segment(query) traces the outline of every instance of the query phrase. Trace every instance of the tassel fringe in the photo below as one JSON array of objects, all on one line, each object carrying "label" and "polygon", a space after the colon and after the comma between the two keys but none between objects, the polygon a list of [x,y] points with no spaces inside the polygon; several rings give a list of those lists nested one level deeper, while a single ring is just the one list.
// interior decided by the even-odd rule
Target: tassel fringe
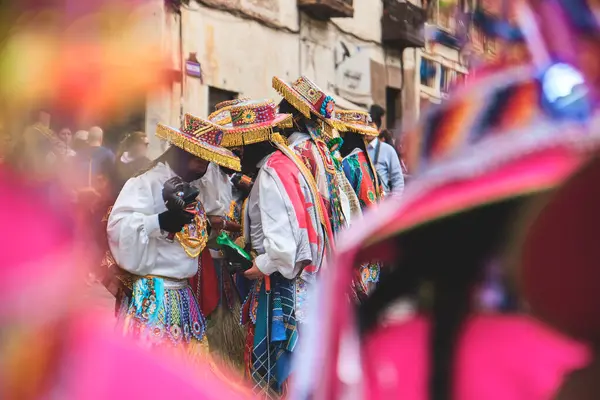
[{"label": "tassel fringe", "polygon": [[355,125],[345,124],[341,123],[343,124],[343,129],[335,128],[342,131],[343,132],[351,131],[359,134],[374,137],[378,137],[379,135],[378,131],[373,129],[363,128]]},{"label": "tassel fringe", "polygon": [[202,159],[213,162],[223,167],[239,171],[241,170],[241,166],[239,158],[229,154],[221,153],[204,146],[200,143],[196,143],[192,141],[179,131],[161,124],[158,124],[156,134],[156,136],[167,141],[176,146]]},{"label": "tassel fringe", "polygon": [[296,109],[301,113],[307,118],[311,118],[311,112],[312,110],[310,106],[284,82],[277,77],[273,77],[272,81],[272,85],[275,90]]},{"label": "tassel fringe", "polygon": [[[223,138],[221,144],[224,147],[237,147],[262,142],[266,141],[277,142],[287,145],[287,141],[279,134],[274,131],[272,126],[265,126],[267,127],[255,128],[251,127],[245,128],[233,128],[225,129]],[[293,126],[292,116],[288,115],[285,119],[277,124],[276,127],[283,128],[289,128]]]}]

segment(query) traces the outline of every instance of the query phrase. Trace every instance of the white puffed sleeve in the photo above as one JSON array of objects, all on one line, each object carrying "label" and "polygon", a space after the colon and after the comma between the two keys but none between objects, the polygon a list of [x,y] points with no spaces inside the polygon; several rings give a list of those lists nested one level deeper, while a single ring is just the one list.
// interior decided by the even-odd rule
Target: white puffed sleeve
[{"label": "white puffed sleeve", "polygon": [[128,180],[117,198],[109,217],[107,229],[110,249],[116,261],[121,268],[137,275],[146,275],[151,273],[157,259],[157,242],[162,235],[159,224],[158,215],[155,211],[154,202],[150,186],[139,176]]},{"label": "white puffed sleeve", "polygon": [[259,270],[268,276],[277,271],[287,279],[294,279],[306,264],[309,264],[311,260],[296,260],[298,232],[294,231],[292,220],[295,216],[288,213],[285,200],[274,178],[269,173],[261,173],[255,183],[258,187],[259,193],[259,204],[264,241],[263,240],[264,253],[256,257],[255,262]]},{"label": "white puffed sleeve", "polygon": [[193,185],[199,188],[200,192],[199,196],[207,215],[223,216],[228,213],[232,199],[232,186],[228,176],[222,171],[218,165],[214,163],[210,163],[204,176],[200,179],[193,182]]}]

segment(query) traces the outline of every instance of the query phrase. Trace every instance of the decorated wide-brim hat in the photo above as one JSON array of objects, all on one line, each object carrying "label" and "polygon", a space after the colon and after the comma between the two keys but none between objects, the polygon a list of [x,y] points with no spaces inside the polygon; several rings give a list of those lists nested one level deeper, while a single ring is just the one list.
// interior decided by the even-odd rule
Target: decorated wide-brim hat
[{"label": "decorated wide-brim hat", "polygon": [[[345,335],[352,336],[352,327],[356,326],[356,317],[344,300],[351,286],[353,271],[362,262],[375,259],[387,264],[395,264],[402,256],[397,237],[413,231],[425,228],[433,222],[466,213],[479,208],[513,199],[531,197],[550,192],[574,174],[589,161],[591,152],[600,145],[600,115],[595,115],[585,122],[553,118],[547,115],[539,104],[541,90],[533,69],[523,76],[523,68],[513,71],[504,71],[490,76],[475,87],[466,87],[445,103],[431,109],[427,114],[427,119],[417,130],[421,140],[412,147],[416,178],[406,187],[401,200],[393,198],[383,201],[377,209],[368,210],[362,220],[340,235],[336,253],[322,288],[327,298],[321,300],[320,314],[327,322],[319,327],[323,338],[316,355],[306,356],[305,365],[299,364],[299,368],[322,368],[322,373],[312,385],[319,388],[320,395],[313,398],[335,398],[342,383],[338,378],[337,367],[341,361],[341,352],[353,351],[340,349]],[[534,104],[528,104],[522,97],[534,99]],[[528,105],[524,111],[515,104]]]},{"label": "decorated wide-brim hat", "polygon": [[232,100],[225,101],[215,104],[215,111],[208,116],[209,121],[219,125],[225,125],[231,123],[231,116],[229,111],[232,106],[240,104],[252,100],[249,98],[240,98]]},{"label": "decorated wide-brim hat", "polygon": [[290,84],[277,77],[273,77],[272,83],[275,90],[298,111],[308,119],[313,115],[317,116],[324,124],[323,129],[326,134],[331,136],[334,130],[342,130],[346,127],[335,119],[335,99],[328,95],[306,76],[300,76],[297,80]]},{"label": "decorated wide-brim hat", "polygon": [[229,124],[223,125],[224,134],[222,142],[222,145],[226,147],[237,147],[267,141],[274,141],[286,144],[285,139],[276,131],[279,129],[289,128],[293,126],[292,114],[282,114],[278,113],[277,105],[271,100],[252,100],[229,106],[228,110],[231,120]]},{"label": "decorated wide-brim hat", "polygon": [[345,128],[340,130],[343,132],[348,132],[348,131],[357,133],[361,135],[373,137],[378,137],[379,132],[372,120],[371,116],[368,112],[357,110],[335,110],[335,117]]},{"label": "decorated wide-brim hat", "polygon": [[205,160],[236,171],[241,171],[241,166],[240,159],[229,150],[221,147],[224,136],[223,127],[186,113],[181,130],[162,124],[158,124],[156,133],[157,137],[161,138],[193,155]]}]

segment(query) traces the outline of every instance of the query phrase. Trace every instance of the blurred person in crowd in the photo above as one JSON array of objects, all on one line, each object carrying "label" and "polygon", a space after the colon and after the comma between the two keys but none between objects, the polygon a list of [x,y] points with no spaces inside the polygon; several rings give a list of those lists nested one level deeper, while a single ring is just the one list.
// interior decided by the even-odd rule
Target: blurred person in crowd
[{"label": "blurred person in crowd", "polygon": [[115,191],[118,193],[127,180],[139,171],[147,167],[151,162],[147,155],[149,140],[147,135],[143,132],[139,131],[127,134],[121,143],[117,154],[117,158],[115,164]]},{"label": "blurred person in crowd", "polygon": [[[596,326],[597,307],[588,307],[598,284],[577,283],[570,272],[584,249],[595,249],[593,234],[584,234],[589,240],[575,237],[564,247],[565,227],[574,233],[573,215],[564,216],[552,234],[553,254],[547,256],[548,234],[538,237],[536,271],[525,280],[545,307],[539,319],[513,309],[507,314],[478,312],[476,292],[486,286],[484,271],[498,261],[505,272],[509,271],[523,235],[514,229],[529,226],[523,218],[525,210],[538,216],[548,190],[563,184],[566,177],[582,175],[578,171],[589,159],[589,150],[598,147],[598,131],[579,120],[562,119],[543,114],[541,86],[534,71],[526,81],[521,69],[515,68],[521,79],[517,82],[495,75],[491,81],[509,83],[470,88],[472,95],[452,99],[427,115],[439,124],[424,121],[416,134],[425,138],[410,156],[421,161],[417,186],[408,187],[404,202],[385,202],[364,224],[347,232],[350,246],[340,250],[322,287],[318,318],[322,323],[313,334],[325,343],[320,347],[308,346],[300,351],[305,363],[297,370],[298,398],[330,399],[353,391],[373,399],[543,399],[555,398],[562,383],[591,361],[590,348],[548,325],[549,307],[580,329]],[[393,268],[358,310],[348,307],[347,290],[353,269],[373,253]],[[560,201],[563,206],[540,227],[538,232],[549,232],[547,223],[571,210],[589,222],[598,197],[582,196],[588,203],[588,209]],[[416,311],[395,317],[396,301],[411,298],[417,299]],[[498,295],[509,287],[502,283],[489,303],[497,310],[503,303]],[[568,288],[579,297],[577,303],[556,294]],[[339,365],[356,365],[350,380],[340,372]],[[498,120],[511,122],[510,129],[498,131]],[[548,260],[552,259],[552,285],[548,281]],[[572,257],[557,256],[558,250],[573,252]],[[524,90],[532,103],[522,103]],[[580,181],[579,188],[595,187]],[[592,260],[588,271],[598,271]],[[600,177],[599,167],[591,181]]]},{"label": "blurred person in crowd", "polygon": [[21,137],[17,139],[11,158],[11,161],[18,170],[29,174],[33,177],[43,178],[51,175],[51,169],[54,159],[54,151],[59,141],[55,134],[50,127],[51,115],[46,109],[40,109],[33,114],[32,124],[27,127]]},{"label": "blurred person in crowd", "polygon": [[74,157],[76,154],[72,147],[73,138],[72,133],[70,129],[65,127],[60,130],[58,134],[58,139],[65,145],[64,147],[65,155],[68,157]]},{"label": "blurred person in crowd", "polygon": [[[199,191],[190,183],[203,177],[211,162],[239,171],[239,158],[219,146],[222,134],[215,125],[198,119],[195,130],[169,128],[159,123],[156,135],[173,145],[146,169],[127,181],[118,196],[108,217],[107,232],[109,249],[115,263],[122,272],[121,286],[117,301],[120,306],[118,314],[119,324],[127,335],[131,335],[147,346],[171,349],[193,358],[204,354],[207,346],[205,338],[205,318],[187,281],[199,272],[199,257],[208,242],[209,227],[205,210],[198,198]],[[194,134],[199,128],[204,130],[204,134],[198,136]]]},{"label": "blurred person in crowd", "polygon": [[[401,164],[399,156],[393,144],[391,132],[385,129],[380,131],[379,138],[375,137],[368,143],[367,150],[372,161],[376,169],[385,195],[393,194],[394,195],[401,195],[404,188],[404,178]],[[384,136],[384,140],[380,139]]]},{"label": "blurred person in crowd", "polygon": [[369,113],[371,116],[373,122],[377,128],[378,131],[380,131],[382,126],[383,118],[385,115],[385,109],[381,106],[377,104],[373,104],[370,108]]},{"label": "blurred person in crowd", "polygon": [[109,149],[103,146],[103,131],[100,127],[94,126],[89,131],[88,141],[89,149],[89,158],[91,162],[92,175],[103,168],[104,163],[114,165],[115,157],[114,153]]},{"label": "blurred person in crowd", "polygon": [[387,143],[393,146],[395,141],[391,131],[387,129],[383,129],[382,131],[381,129],[379,136],[379,140],[384,143]]},{"label": "blurred person in crowd", "polygon": [[89,145],[88,147],[89,132],[85,130],[78,130],[73,137],[72,144],[72,148],[78,155],[81,151],[83,153],[87,152]]}]

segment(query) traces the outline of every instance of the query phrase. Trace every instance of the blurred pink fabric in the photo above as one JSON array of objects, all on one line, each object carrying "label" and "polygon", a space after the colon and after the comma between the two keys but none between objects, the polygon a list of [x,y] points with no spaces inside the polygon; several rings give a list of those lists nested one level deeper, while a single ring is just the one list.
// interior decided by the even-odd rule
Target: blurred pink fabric
[{"label": "blurred pink fabric", "polygon": [[[591,361],[591,354],[586,346],[549,329],[535,320],[526,316],[482,315],[469,318],[458,341],[455,368],[454,393],[453,398],[464,400],[539,400],[552,399],[568,373],[584,367]],[[363,356],[363,364],[366,376],[365,383],[365,399],[381,399],[396,398],[406,400],[426,400],[428,396],[428,385],[430,360],[429,351],[429,321],[424,317],[416,317],[408,321],[394,324],[379,329],[366,338]]]},{"label": "blurred pink fabric", "polygon": [[225,399],[232,400],[252,398],[251,391],[236,383],[239,379],[228,380],[226,375],[215,372],[208,364],[200,365],[187,364],[178,358],[155,354],[145,351],[124,337],[114,335],[113,331],[95,317],[91,316],[77,319],[72,325],[68,340],[71,344],[65,354],[63,367],[65,372],[59,391],[61,398],[94,400],[109,399],[169,399],[173,398],[182,399],[207,400],[211,399],[218,400]]},{"label": "blurred pink fabric", "polygon": [[87,268],[83,258],[86,243],[81,241],[74,229],[69,203],[60,201],[52,207],[48,195],[54,190],[51,182],[35,187],[0,165],[0,219],[2,226],[0,260],[0,330],[8,335],[8,340],[13,335],[29,337],[38,335],[44,339],[30,347],[27,341],[7,341],[0,343],[0,353],[4,356],[0,365],[0,398],[14,398],[19,393],[26,393],[29,400],[52,398],[97,400],[104,399],[232,399],[252,398],[251,391],[238,384],[239,379],[218,368],[208,359],[202,364],[185,362],[173,355],[152,353],[115,332],[113,318],[86,303],[83,293],[86,286],[82,277]]}]

